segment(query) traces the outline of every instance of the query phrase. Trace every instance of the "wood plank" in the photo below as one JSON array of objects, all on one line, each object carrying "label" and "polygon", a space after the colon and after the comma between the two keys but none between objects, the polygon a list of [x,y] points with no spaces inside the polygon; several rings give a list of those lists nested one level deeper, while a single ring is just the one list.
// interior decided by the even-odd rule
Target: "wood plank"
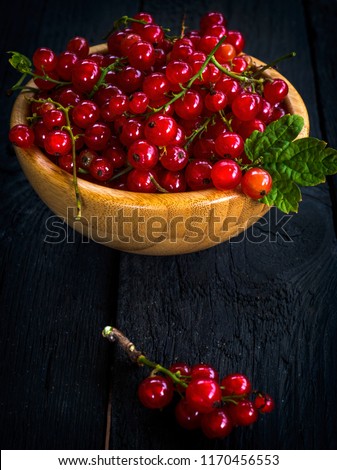
[{"label": "wood plank", "polygon": [[[7,138],[9,116],[14,97],[3,100],[1,135],[1,203],[2,215],[0,223],[1,249],[1,329],[3,336],[1,347],[1,396],[0,400],[1,442],[3,449],[104,449],[111,349],[101,340],[101,331],[105,324],[111,322],[114,316],[118,278],[119,253],[81,238],[60,224],[52,226],[52,214],[34,193],[22,173]],[[103,36],[109,31],[116,16],[137,11],[137,2],[129,1],[111,7],[111,2],[100,0],[90,4],[79,1],[69,2],[62,1],[51,4],[34,0],[28,4],[22,1],[9,4],[2,18],[3,27],[0,41],[2,50],[17,50],[30,56],[41,44],[61,52],[67,40],[77,34],[85,36],[94,44],[102,42]],[[19,77],[13,72],[2,54],[1,91],[8,89]],[[46,243],[45,239],[52,229],[59,234],[59,243]]]},{"label": "wood plank", "polygon": [[[113,411],[111,449],[323,449],[336,447],[336,378],[330,375],[336,367],[336,328],[334,317],[337,306],[335,286],[337,264],[331,207],[328,189],[325,185],[305,191],[299,214],[280,222],[281,216],[276,210],[270,211],[270,217],[247,232],[246,237],[203,252],[175,257],[144,257],[122,253],[117,319],[117,326],[152,358],[167,365],[176,360],[211,362],[223,374],[240,371],[252,378],[255,386],[271,393],[276,399],[277,407],[274,413],[261,419],[252,429],[238,429],[225,441],[208,441],[197,432],[185,432],[175,425],[171,410],[152,412],[141,407],[135,398],[137,385],[147,372],[128,363],[123,353],[114,347],[116,352],[114,368]],[[310,47],[301,1],[266,2],[244,1],[240,2],[218,1],[170,2],[169,6],[150,0],[144,2],[143,9],[153,14],[157,21],[177,31],[184,11],[192,28],[196,27],[200,13],[221,9],[228,18],[229,25],[246,33],[247,51],[266,62],[294,49],[298,52],[297,58],[280,66],[280,70],[293,82],[307,103],[311,121],[312,134],[320,138],[320,132],[313,72],[310,61]]]}]

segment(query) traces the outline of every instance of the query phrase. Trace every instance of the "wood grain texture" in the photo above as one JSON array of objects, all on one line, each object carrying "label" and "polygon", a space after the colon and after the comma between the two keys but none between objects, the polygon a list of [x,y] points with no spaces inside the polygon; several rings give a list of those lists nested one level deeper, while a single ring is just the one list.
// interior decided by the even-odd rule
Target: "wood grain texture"
[{"label": "wood grain texture", "polygon": [[[0,299],[2,339],[0,346],[0,440],[2,449],[103,449],[110,386],[112,382],[110,449],[117,449],[337,449],[336,373],[337,254],[329,189],[326,185],[306,190],[299,214],[289,217],[272,210],[241,237],[205,251],[182,256],[158,257],[122,254],[84,239],[73,231],[68,234],[73,243],[46,244],[44,240],[48,232],[45,222],[53,215],[38,198],[23,175],[12,149],[7,142],[8,121],[14,96],[4,102],[1,130],[0,189],[2,215],[0,221]],[[221,1],[126,1],[119,5],[103,0],[92,3],[59,1],[51,5],[34,0],[9,4],[2,18],[1,50],[19,50],[29,55],[41,44],[60,50],[73,34],[87,35],[95,43],[100,42],[116,17],[142,9],[152,11],[159,22],[177,29],[185,10],[192,28],[197,26],[199,14],[211,9],[222,9],[232,27],[241,29],[247,38],[247,52],[267,62],[295,48],[298,57],[281,65],[279,70],[294,84],[306,102],[311,122],[311,135],[321,137],[325,133],[333,145],[334,123],[328,130],[327,121],[335,117],[333,105],[326,102],[323,115],[318,116],[318,91],[322,97],[336,72],[336,60],[329,61],[323,87],[318,80],[313,61],[333,56],[333,48],[320,47],[333,31],[324,27],[336,13],[334,5],[321,0],[317,2],[243,0],[239,2]],[[151,357],[167,364],[174,360],[211,362],[223,373],[240,370],[249,374],[255,386],[270,392],[276,399],[276,410],[272,415],[263,417],[253,428],[238,429],[225,441],[207,441],[198,432],[188,433],[176,426],[170,409],[162,413],[143,409],[136,399],[137,384],[147,371],[130,364],[117,347],[104,342],[100,332],[107,323],[114,323]],[[6,90],[17,78],[7,65],[5,55],[0,55],[2,89]],[[315,11],[316,38],[309,38],[307,4]]]}]

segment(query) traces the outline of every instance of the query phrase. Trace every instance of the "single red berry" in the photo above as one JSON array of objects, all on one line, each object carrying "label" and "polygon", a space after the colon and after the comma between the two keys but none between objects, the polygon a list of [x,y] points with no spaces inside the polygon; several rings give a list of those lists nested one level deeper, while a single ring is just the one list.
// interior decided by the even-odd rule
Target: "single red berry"
[{"label": "single red berry", "polygon": [[191,381],[186,389],[186,400],[189,406],[199,412],[204,413],[209,413],[217,407],[221,401],[221,389],[219,384],[215,380],[211,379],[196,379]]},{"label": "single red berry", "polygon": [[223,378],[220,383],[222,388],[223,388],[223,392],[222,392],[224,396],[231,395],[246,395],[250,393],[252,388],[249,379],[245,375],[237,373],[233,373],[235,374],[230,374]]},{"label": "single red berry", "polygon": [[204,101],[205,103],[206,108],[211,111],[216,112],[221,110],[225,108],[228,102],[228,98],[227,97],[222,91],[218,90],[211,90],[205,97]]},{"label": "single red berry", "polygon": [[141,41],[142,39],[140,35],[134,33],[130,33],[125,35],[121,41],[120,45],[121,55],[126,57],[128,53],[133,44],[134,44]]},{"label": "single red berry", "polygon": [[112,163],[109,159],[102,157],[98,157],[92,161],[89,167],[89,171],[92,177],[101,182],[109,180],[112,177],[114,168],[113,167]]},{"label": "single red berry", "polygon": [[177,363],[173,363],[169,368],[169,370],[173,373],[179,373],[179,376],[190,376],[191,372],[191,367],[187,364],[183,362],[175,362]]},{"label": "single red berry", "polygon": [[245,41],[243,36],[241,32],[237,31],[229,30],[227,32],[226,42],[234,46],[237,54],[241,53],[243,50],[245,45]]},{"label": "single red berry", "polygon": [[42,118],[43,122],[48,129],[51,130],[54,128],[60,128],[65,125],[66,125],[66,117],[64,113],[64,112],[59,109],[51,109],[42,114]]},{"label": "single red berry", "polygon": [[93,150],[99,151],[105,149],[111,136],[111,131],[107,124],[103,123],[96,122],[96,123],[90,126],[85,129],[84,137],[84,141],[87,146],[88,147]]},{"label": "single red berry", "polygon": [[192,430],[200,428],[201,422],[202,414],[189,406],[188,402],[184,398],[177,403],[175,410],[175,416],[178,423],[181,427],[188,430]]},{"label": "single red berry", "polygon": [[170,88],[170,84],[164,73],[154,72],[146,76],[142,84],[142,88],[144,92],[149,98],[151,100],[156,101],[162,98],[165,94],[169,92]]},{"label": "single red berry", "polygon": [[34,132],[35,137],[35,141],[34,141],[36,145],[42,148],[44,148],[44,144],[47,133],[48,135],[49,130],[44,124],[42,119],[39,119],[34,123],[32,128]]},{"label": "single red berry", "polygon": [[228,43],[223,43],[215,53],[214,55],[220,64],[224,64],[234,59],[237,53],[235,47],[232,45]]},{"label": "single red berry", "polygon": [[[37,69],[33,72],[37,77],[36,76],[33,80],[37,87],[41,90],[51,90],[56,87],[56,83],[47,79],[48,78],[43,78],[45,74],[46,73]],[[55,70],[50,70],[47,74],[50,79],[54,80],[58,80],[60,78]]]},{"label": "single red berry", "polygon": [[110,111],[113,116],[117,116],[122,114],[128,111],[129,105],[127,96],[123,94],[117,94],[119,95],[112,96],[109,101],[109,107]]},{"label": "single red berry", "polygon": [[222,13],[220,12],[209,12],[205,14],[200,18],[200,30],[203,31],[213,25],[224,25],[226,24],[226,20]]},{"label": "single red berry", "polygon": [[145,125],[144,133],[146,138],[151,144],[159,146],[163,146],[167,145],[175,138],[177,131],[177,124],[175,120],[171,117],[167,116],[163,114],[155,114],[150,117]]},{"label": "single red berry", "polygon": [[71,174],[73,173],[73,158],[71,153],[69,154],[62,155],[58,157],[57,162],[58,166],[65,171]]},{"label": "single red berry", "polygon": [[174,109],[177,115],[181,118],[186,120],[190,120],[195,118],[202,114],[203,106],[203,101],[200,93],[194,90],[187,90],[185,94],[180,98],[174,102]]},{"label": "single red berry", "polygon": [[185,172],[186,182],[188,186],[191,190],[198,190],[210,188],[213,186],[211,175],[212,166],[209,161],[203,160],[196,161],[191,161],[186,167]]},{"label": "single red berry", "polygon": [[233,429],[233,425],[230,417],[228,413],[225,409],[219,409],[211,412],[202,416],[201,423],[201,428],[206,437],[213,439],[217,438],[221,439],[229,435]]},{"label": "single red berry", "polygon": [[130,191],[136,192],[153,193],[157,192],[157,188],[153,181],[153,176],[151,172],[147,170],[133,169],[128,173],[127,182],[127,189]]},{"label": "single red berry", "polygon": [[237,96],[236,96],[232,103],[232,111],[235,116],[242,121],[249,121],[255,118],[260,109],[260,103],[256,97],[256,96],[250,93],[244,92]]},{"label": "single red berry", "polygon": [[75,36],[68,41],[66,48],[66,50],[75,54],[78,58],[82,59],[86,58],[89,53],[89,44],[87,39],[83,37],[77,36]]},{"label": "single red berry", "polygon": [[257,410],[261,413],[269,413],[274,410],[275,404],[275,403],[273,399],[270,395],[263,393],[264,394],[260,393],[255,397],[254,401],[254,405]]},{"label": "single red berry", "polygon": [[121,168],[126,162],[126,155],[123,149],[121,148],[116,147],[112,146],[110,146],[103,150],[103,157],[104,157],[110,160],[114,168]]},{"label": "single red berry", "polygon": [[144,77],[143,72],[138,68],[127,66],[122,69],[121,71],[117,72],[114,78],[114,84],[116,85],[126,94],[132,93],[139,90],[142,85]]},{"label": "single red berry", "polygon": [[253,199],[259,199],[263,197],[269,193],[272,187],[272,179],[271,175],[267,171],[262,168],[251,168],[246,171],[242,178],[241,184],[241,188],[244,193],[245,194]]},{"label": "single red berry", "polygon": [[168,145],[165,150],[160,157],[160,161],[164,168],[171,171],[179,171],[183,169],[187,165],[188,161],[188,155],[185,149],[181,147],[173,145]]},{"label": "single red berry", "polygon": [[99,158],[98,154],[94,151],[90,149],[83,149],[79,154],[77,158],[77,163],[79,167],[85,170],[88,170],[91,164],[95,159]]},{"label": "single red berry", "polygon": [[68,132],[64,130],[52,130],[47,133],[44,143],[44,146],[47,153],[57,156],[65,155],[71,152],[72,146],[72,141],[70,136]]},{"label": "single red berry", "polygon": [[220,190],[228,190],[236,188],[239,184],[241,182],[242,174],[241,170],[239,166],[234,160],[228,159],[224,159],[215,163],[212,169],[211,174],[211,178],[215,187]]},{"label": "single red berry", "polygon": [[156,24],[148,24],[143,26],[143,27],[139,32],[140,35],[144,41],[148,41],[149,42],[155,46],[161,43],[164,38],[164,32],[161,26],[160,26]]},{"label": "single red berry", "polygon": [[[121,143],[128,147],[134,142],[140,140],[144,138],[144,123],[139,120],[140,119],[136,118],[129,118],[122,126],[119,137]],[[116,119],[115,122],[116,125]]]},{"label": "single red berry", "polygon": [[56,68],[57,62],[57,57],[55,53],[51,49],[43,47],[39,47],[34,53],[32,59],[34,67],[39,70],[44,72],[48,74],[48,72],[52,71]]},{"label": "single red berry", "polygon": [[192,76],[192,68],[187,62],[172,60],[167,64],[166,69],[166,76],[170,83],[174,85],[185,84]]},{"label": "single red berry", "polygon": [[158,161],[158,152],[157,147],[151,144],[144,140],[137,140],[129,147],[127,156],[129,164],[135,168],[146,170],[148,170],[155,167]]},{"label": "single red berry", "polygon": [[266,124],[262,121],[256,118],[250,121],[244,121],[239,127],[238,131],[242,138],[245,140],[255,131],[263,132],[266,128]]},{"label": "single red berry", "polygon": [[219,376],[218,372],[213,368],[213,367],[208,364],[206,364],[201,363],[193,366],[191,370],[191,378],[194,379],[212,379],[218,382]]},{"label": "single red berry", "polygon": [[84,100],[79,103],[75,105],[72,111],[72,119],[75,124],[79,127],[84,129],[94,124],[99,119],[100,115],[99,108],[95,102],[91,100]]},{"label": "single red berry", "polygon": [[166,406],[172,401],[173,395],[173,386],[171,382],[166,377],[158,376],[154,376],[152,377],[148,377],[141,382],[138,388],[138,396],[143,406],[147,408],[154,409],[158,409],[162,408]]},{"label": "single red berry", "polygon": [[143,40],[136,43],[129,49],[128,58],[130,65],[142,71],[148,70],[154,65],[155,61],[155,55],[154,48],[152,44],[148,42]]},{"label": "single red berry", "polygon": [[147,94],[143,92],[139,91],[138,91],[129,96],[128,101],[128,106],[129,110],[132,114],[136,114],[136,115],[145,113],[149,104],[149,98]]},{"label": "single red berry", "polygon": [[75,90],[79,92],[90,92],[99,79],[101,74],[100,68],[97,63],[92,60],[88,59],[83,59],[77,61],[72,68],[72,79],[73,85]]},{"label": "single red berry", "polygon": [[33,129],[32,129],[26,125],[17,124],[10,129],[9,134],[9,141],[18,147],[23,148],[28,148],[33,146],[35,137]]},{"label": "single red berry", "polygon": [[161,175],[160,182],[161,186],[169,192],[175,193],[178,192],[182,192],[186,191],[186,182],[184,173],[181,171],[166,171]]},{"label": "single red berry", "polygon": [[228,409],[230,417],[234,425],[239,426],[248,426],[252,424],[257,421],[258,417],[258,412],[254,405],[251,401],[247,399],[243,399],[236,404],[231,403],[228,405]]},{"label": "single red berry", "polygon": [[244,149],[244,142],[242,138],[239,134],[230,132],[226,132],[219,135],[215,140],[215,149],[219,156],[223,158],[230,158],[234,159],[240,157]]},{"label": "single red berry", "polygon": [[284,80],[280,79],[275,79],[272,81],[267,81],[264,85],[263,93],[264,97],[269,103],[273,105],[280,102],[287,96],[288,92],[288,86],[286,82]]}]

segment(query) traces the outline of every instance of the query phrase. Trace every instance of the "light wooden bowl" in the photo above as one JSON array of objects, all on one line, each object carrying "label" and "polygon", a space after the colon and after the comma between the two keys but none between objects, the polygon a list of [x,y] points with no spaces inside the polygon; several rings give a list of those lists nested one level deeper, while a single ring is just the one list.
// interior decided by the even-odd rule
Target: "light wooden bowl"
[{"label": "light wooden bowl", "polygon": [[[58,167],[37,147],[25,150],[15,147],[16,154],[25,175],[36,192],[53,213],[57,215],[77,231],[97,242],[118,250],[145,255],[171,255],[187,253],[203,250],[228,240],[245,230],[270,210],[266,205],[246,197],[240,190],[221,191],[214,189],[177,193],[144,194],[108,188],[79,178],[78,182],[82,205],[82,221],[75,221],[75,201],[72,176]],[[275,70],[270,70],[264,74],[273,78],[281,78],[287,82],[290,90],[285,104],[291,114],[300,114],[304,119],[305,124],[300,137],[309,136],[309,123],[308,114],[302,98],[289,81]],[[29,105],[26,99],[27,93],[20,93],[14,104],[10,122],[11,126],[26,123],[26,118],[29,114]],[[90,52],[106,52],[105,44],[92,47]],[[258,66],[266,64],[254,58],[253,62]]]}]

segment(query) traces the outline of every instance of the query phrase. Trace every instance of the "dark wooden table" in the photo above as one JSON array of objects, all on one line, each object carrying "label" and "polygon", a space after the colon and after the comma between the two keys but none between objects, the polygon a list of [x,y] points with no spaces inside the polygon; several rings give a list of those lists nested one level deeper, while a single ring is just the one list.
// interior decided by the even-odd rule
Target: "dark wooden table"
[{"label": "dark wooden table", "polygon": [[[110,449],[337,449],[337,308],[336,193],[333,181],[304,192],[299,214],[285,217],[275,209],[243,237],[200,253],[168,257],[148,257],[121,253],[86,240],[69,230],[68,239],[57,244],[46,243],[47,221],[52,214],[34,192],[24,176],[7,139],[9,116],[14,97],[5,97],[5,90],[15,83],[17,76],[7,64],[7,54],[1,53],[1,221],[1,372],[0,401],[1,445],[3,449],[104,449],[107,417],[111,409]],[[199,15],[209,10],[222,10],[232,29],[240,29],[246,37],[246,51],[266,62],[295,49],[297,57],[281,65],[279,70],[291,80],[306,101],[311,121],[311,135],[327,140],[332,147],[337,147],[337,65],[336,46],[337,0],[227,1],[92,1],[11,1],[1,19],[1,52],[16,50],[31,56],[36,47],[44,45],[61,52],[69,38],[78,35],[86,36],[92,44],[100,43],[116,18],[142,10],[154,14],[157,21],[177,31],[184,11],[190,28],[197,27]],[[137,385],[146,372],[128,362],[123,352],[103,339],[100,332],[107,323],[118,327],[152,358],[167,364],[177,360],[210,362],[224,374],[239,370],[251,377],[255,386],[268,391],[276,399],[276,410],[251,428],[236,429],[225,441],[208,441],[197,432],[185,432],[176,425],[171,411],[152,412],[140,407],[136,397]]]}]

